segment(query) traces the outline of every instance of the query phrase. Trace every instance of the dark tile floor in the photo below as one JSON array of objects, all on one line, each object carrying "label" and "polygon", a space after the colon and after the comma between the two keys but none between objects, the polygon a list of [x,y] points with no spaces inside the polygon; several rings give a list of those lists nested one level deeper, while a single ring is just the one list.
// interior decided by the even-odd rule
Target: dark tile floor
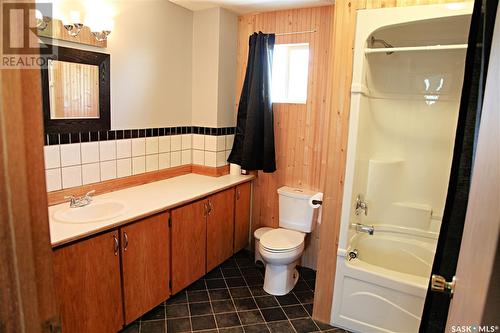
[{"label": "dark tile floor", "polygon": [[139,333],[213,332],[224,332],[231,333],[235,332],[256,333],[267,332],[286,333],[327,332],[344,333],[344,331],[312,320],[311,316],[313,305],[315,278],[315,271],[305,268],[300,268],[300,279],[292,292],[284,296],[273,296],[266,293],[263,289],[263,283],[264,269],[255,266],[251,254],[246,251],[241,251],[183,291],[173,296],[163,304],[157,307],[124,329],[122,333]]}]

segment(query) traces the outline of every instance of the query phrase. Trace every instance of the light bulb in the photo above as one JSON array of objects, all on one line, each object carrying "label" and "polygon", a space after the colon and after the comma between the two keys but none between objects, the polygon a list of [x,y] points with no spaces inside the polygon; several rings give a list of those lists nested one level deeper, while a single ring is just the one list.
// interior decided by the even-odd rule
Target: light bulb
[{"label": "light bulb", "polygon": [[41,20],[43,19],[43,15],[41,11],[38,9],[36,9],[35,12],[35,16],[37,20]]}]

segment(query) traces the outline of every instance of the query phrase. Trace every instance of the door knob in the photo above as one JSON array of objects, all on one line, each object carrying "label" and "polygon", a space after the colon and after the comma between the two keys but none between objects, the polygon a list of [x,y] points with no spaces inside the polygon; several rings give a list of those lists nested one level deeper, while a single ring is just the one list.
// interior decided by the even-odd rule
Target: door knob
[{"label": "door knob", "polygon": [[439,275],[433,274],[431,278],[431,290],[436,292],[445,293],[449,295],[452,297],[454,290],[456,282],[455,276],[453,277],[451,282],[446,281],[444,277]]}]

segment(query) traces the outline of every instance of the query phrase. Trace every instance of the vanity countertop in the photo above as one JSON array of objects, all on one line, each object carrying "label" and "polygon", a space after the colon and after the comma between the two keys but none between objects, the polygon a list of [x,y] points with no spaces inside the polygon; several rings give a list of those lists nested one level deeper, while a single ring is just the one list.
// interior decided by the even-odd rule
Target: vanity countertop
[{"label": "vanity countertop", "polygon": [[53,216],[56,211],[70,204],[65,203],[48,207],[49,213],[50,235],[52,247],[59,246],[127,223],[195,200],[248,181],[252,180],[255,176],[247,175],[226,175],[218,177],[214,177],[195,174],[188,174],[180,176],[95,196],[93,200],[115,200],[124,203],[126,207],[125,212],[119,216],[105,221],[81,224],[61,223],[56,221]]}]

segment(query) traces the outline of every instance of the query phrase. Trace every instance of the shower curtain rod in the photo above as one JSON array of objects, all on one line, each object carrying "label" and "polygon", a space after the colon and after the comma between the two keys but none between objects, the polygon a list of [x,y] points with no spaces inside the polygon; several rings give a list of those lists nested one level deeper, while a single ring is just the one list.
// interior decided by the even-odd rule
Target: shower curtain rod
[{"label": "shower curtain rod", "polygon": [[275,33],[276,36],[293,35],[296,34],[301,34],[314,33],[318,31],[315,29],[312,30],[303,31],[291,32],[279,33]]},{"label": "shower curtain rod", "polygon": [[293,32],[275,33],[276,36],[293,35],[298,34],[302,34],[313,33],[317,32],[317,29],[314,29],[312,30],[301,31]]}]

